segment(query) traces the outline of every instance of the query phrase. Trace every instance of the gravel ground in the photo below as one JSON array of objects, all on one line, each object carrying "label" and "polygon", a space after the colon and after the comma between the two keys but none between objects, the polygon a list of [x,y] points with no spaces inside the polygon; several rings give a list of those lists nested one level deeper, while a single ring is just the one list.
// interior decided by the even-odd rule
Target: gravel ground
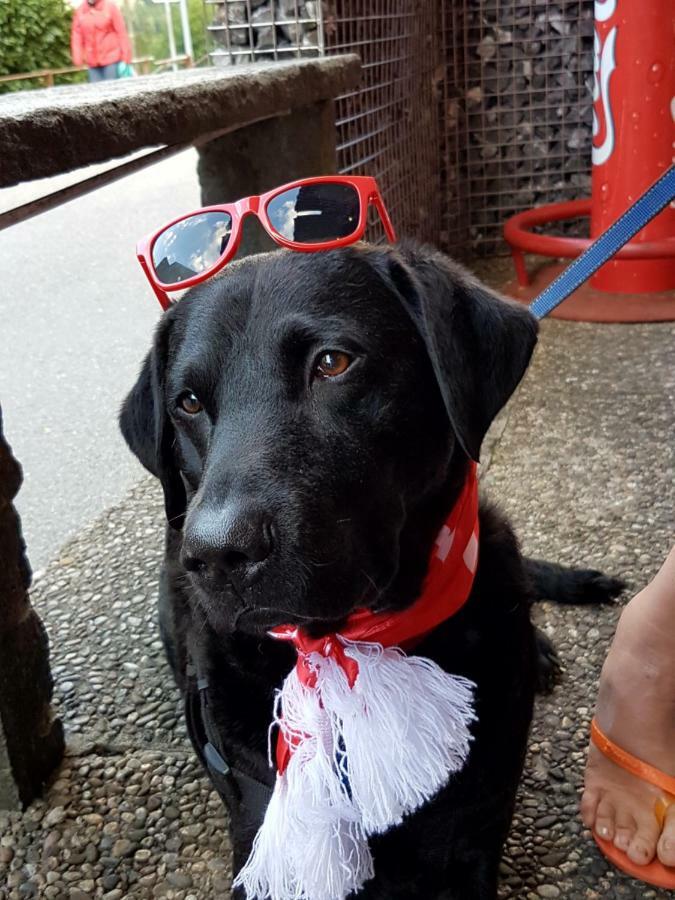
[{"label": "gravel ground", "polygon": [[[166,897],[187,900],[226,897],[231,873],[225,814],[193,758],[182,723],[179,700],[163,658],[155,621],[156,574],[162,547],[162,513],[158,487],[145,479],[118,505],[72,541],[36,580],[32,596],[51,634],[57,710],[68,730],[68,755],[45,796],[23,813],[0,813],[0,900],[34,897],[74,900]],[[547,321],[532,370],[492,436],[483,483],[514,519],[526,552],[569,563],[592,564],[627,579],[634,590],[654,573],[673,539],[673,425],[675,414],[672,353],[673,325],[629,326],[576,325]],[[601,663],[617,620],[618,609],[568,609],[541,604],[535,618],[556,643],[565,668],[563,684],[550,696],[539,700],[516,818],[503,865],[502,900],[549,898],[660,898],[670,896],[625,878],[606,864],[576,818],[590,716]]]}]

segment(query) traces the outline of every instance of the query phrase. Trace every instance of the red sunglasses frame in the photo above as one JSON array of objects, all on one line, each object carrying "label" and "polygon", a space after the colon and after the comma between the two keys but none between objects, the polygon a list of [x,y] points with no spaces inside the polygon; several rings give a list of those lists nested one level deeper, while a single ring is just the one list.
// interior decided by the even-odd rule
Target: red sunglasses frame
[{"label": "red sunglasses frame", "polygon": [[[203,282],[221,270],[236,254],[241,241],[243,220],[248,215],[255,215],[270,238],[278,245],[299,252],[314,252],[338,248],[354,243],[362,238],[366,230],[368,210],[371,204],[376,208],[388,240],[392,243],[396,241],[396,235],[375,179],[369,176],[344,176],[334,175],[300,179],[276,188],[266,193],[243,198],[233,203],[206,207],[178,217],[139,241],[137,245],[137,257],[149,282],[163,309],[169,308],[171,302],[167,292],[182,290]],[[338,183],[352,186],[359,195],[359,221],[353,233],[348,236],[316,244],[297,243],[286,239],[273,229],[267,213],[268,203],[280,194],[293,188],[323,183]],[[152,260],[152,253],[155,242],[167,229],[184,220],[205,212],[224,212],[231,216],[231,233],[226,249],[213,266],[194,276],[174,284],[165,284],[157,277]]]}]

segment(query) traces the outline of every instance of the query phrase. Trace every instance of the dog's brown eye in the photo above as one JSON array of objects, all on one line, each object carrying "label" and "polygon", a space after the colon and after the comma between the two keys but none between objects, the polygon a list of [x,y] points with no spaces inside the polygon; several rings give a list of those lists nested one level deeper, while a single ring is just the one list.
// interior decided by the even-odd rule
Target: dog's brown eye
[{"label": "dog's brown eye", "polygon": [[194,393],[190,392],[185,392],[179,399],[179,403],[182,409],[187,413],[191,415],[194,415],[198,413],[204,408]]},{"label": "dog's brown eye", "polygon": [[316,375],[323,378],[330,378],[338,376],[344,373],[350,365],[352,360],[347,354],[340,351],[329,350],[321,354],[318,359],[315,368]]}]

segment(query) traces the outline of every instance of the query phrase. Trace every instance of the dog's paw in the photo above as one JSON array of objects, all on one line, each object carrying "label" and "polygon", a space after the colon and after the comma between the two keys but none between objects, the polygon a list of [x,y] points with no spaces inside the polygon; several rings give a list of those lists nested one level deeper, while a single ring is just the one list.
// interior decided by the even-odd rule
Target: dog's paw
[{"label": "dog's paw", "polygon": [[569,574],[569,579],[566,585],[567,600],[563,601],[572,604],[604,604],[613,603],[626,586],[624,581],[606,575],[600,571],[589,569],[570,569]]},{"label": "dog's paw", "polygon": [[535,627],[536,661],[536,692],[549,695],[561,680],[563,669],[555,647],[545,633],[539,629]]},{"label": "dog's paw", "polygon": [[622,580],[610,577],[598,570],[573,568],[541,560],[525,559],[525,568],[531,580],[534,600],[549,600],[563,604],[579,605],[612,603],[626,586]]}]

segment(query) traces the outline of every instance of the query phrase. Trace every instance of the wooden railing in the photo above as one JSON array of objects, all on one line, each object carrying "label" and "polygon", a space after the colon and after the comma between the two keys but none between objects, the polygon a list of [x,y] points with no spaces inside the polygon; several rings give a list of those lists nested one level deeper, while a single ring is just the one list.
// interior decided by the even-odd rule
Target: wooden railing
[{"label": "wooden railing", "polygon": [[[0,75],[0,84],[12,82],[38,80],[41,87],[54,87],[56,77],[88,71],[86,66],[74,67],[76,66],[36,70],[30,72],[7,75]],[[172,58],[157,60],[150,55],[132,59],[132,64],[141,75],[149,74],[154,71],[161,71],[166,67],[174,63],[178,63],[186,68],[192,67],[193,63],[192,59],[184,54]]]},{"label": "wooden railing", "polygon": [[194,66],[199,66],[202,61],[195,61],[190,57],[186,55],[179,55],[158,60],[154,60],[154,72],[159,73],[164,71],[174,63],[181,65],[185,68],[191,68]]}]

